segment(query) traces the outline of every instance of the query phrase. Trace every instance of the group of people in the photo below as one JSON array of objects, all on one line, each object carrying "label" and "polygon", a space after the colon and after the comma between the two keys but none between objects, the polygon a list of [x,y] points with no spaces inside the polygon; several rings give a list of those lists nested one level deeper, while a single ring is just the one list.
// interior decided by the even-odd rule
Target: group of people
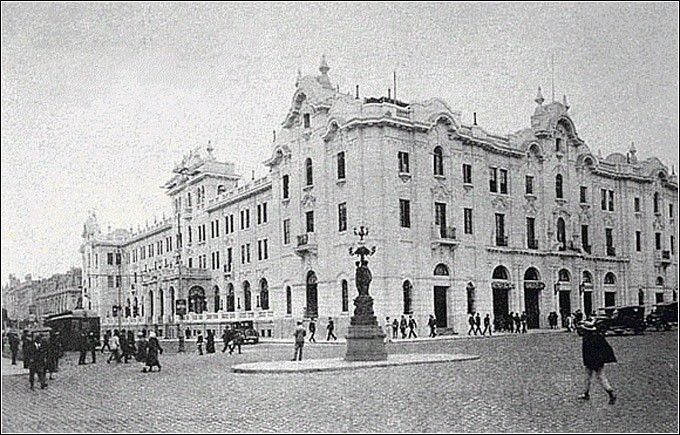
[{"label": "group of people", "polygon": [[49,379],[53,380],[53,374],[58,372],[59,360],[64,354],[62,341],[59,333],[55,331],[50,331],[49,335],[46,337],[39,333],[33,336],[29,334],[27,330],[23,331],[20,339],[16,332],[10,330],[7,334],[7,340],[9,344],[11,355],[12,365],[16,365],[20,347],[23,361],[23,367],[29,370],[29,380],[30,388],[33,389],[36,375],[40,384],[41,389],[47,388],[47,374],[49,374]]},{"label": "group of people", "polygon": [[[143,363],[142,372],[152,372],[157,367],[159,372],[162,369],[159,361],[159,354],[163,354],[163,350],[158,339],[153,331],[149,331],[149,338],[146,337],[146,331],[138,331],[136,340],[134,331],[128,331],[124,330],[114,330],[112,335],[108,330],[104,335],[101,352],[108,348],[110,354],[106,364],[110,364],[112,360],[118,363],[128,363],[130,359]],[[87,352],[86,341],[82,339],[80,352],[82,363],[85,363],[86,354]],[[97,344],[92,344],[92,363],[96,362],[94,346]]]},{"label": "group of people", "polygon": [[[326,341],[330,341],[332,339],[337,342],[337,338],[334,333],[335,325],[332,317],[329,317],[326,327],[327,333],[326,337]],[[317,320],[315,318],[311,318],[309,324],[308,329],[310,334],[309,338],[309,342],[316,342],[315,336],[316,330],[316,324]]]},{"label": "group of people", "polygon": [[[241,347],[245,338],[244,334],[241,330],[234,328],[228,328],[223,331],[221,339],[222,338],[224,345],[222,352],[223,353],[229,350],[229,355],[233,354],[234,350],[238,349],[238,354],[242,353]],[[205,340],[201,331],[198,334],[196,343],[198,355],[204,355],[203,349],[205,344],[205,353],[210,354],[215,353],[215,335],[212,330],[208,330],[206,334]]]},{"label": "group of people", "polygon": [[[391,321],[389,316],[385,318],[384,331],[386,335],[386,340],[389,341],[398,339],[417,338],[417,323],[411,314],[407,320],[403,314],[400,319],[395,318]],[[436,335],[436,321],[434,320],[434,316],[430,316],[430,321],[427,323],[430,327],[430,336]]]}]

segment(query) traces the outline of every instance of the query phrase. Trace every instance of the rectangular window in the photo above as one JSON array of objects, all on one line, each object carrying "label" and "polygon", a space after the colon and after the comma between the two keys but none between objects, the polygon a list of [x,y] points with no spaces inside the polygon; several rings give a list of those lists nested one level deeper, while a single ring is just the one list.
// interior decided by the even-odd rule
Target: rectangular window
[{"label": "rectangular window", "polygon": [[314,213],[313,211],[309,211],[305,213],[306,217],[306,233],[310,233],[314,232]]},{"label": "rectangular window", "polygon": [[489,178],[489,182],[490,192],[497,193],[498,189],[497,184],[497,168],[490,168]]},{"label": "rectangular window", "polygon": [[251,261],[251,257],[250,253],[251,253],[250,247],[250,243],[247,243],[246,246],[246,257],[247,263],[250,263]]},{"label": "rectangular window", "polygon": [[233,233],[234,231],[234,216],[232,213],[230,216],[230,232]]},{"label": "rectangular window", "polygon": [[637,252],[641,252],[642,248],[641,243],[641,231],[636,231],[635,234],[635,238],[636,250]]},{"label": "rectangular window", "polygon": [[116,253],[115,256],[115,263],[116,265],[120,265],[122,261],[121,253]]},{"label": "rectangular window", "polygon": [[112,265],[114,264],[114,260],[113,253],[107,253],[107,263],[108,265]]},{"label": "rectangular window", "polygon": [[261,261],[262,259],[262,252],[263,254],[262,245],[262,241],[260,240],[257,241],[258,245],[258,250],[257,248],[258,254],[258,261]]},{"label": "rectangular window", "polygon": [[558,152],[562,152],[562,147],[561,143],[562,139],[560,138],[555,138],[555,151]]},{"label": "rectangular window", "polygon": [[245,264],[245,245],[241,245],[241,264]]},{"label": "rectangular window", "polygon": [[444,203],[435,202],[435,224],[439,231],[440,237],[445,238],[447,234],[446,225],[446,204]]},{"label": "rectangular window", "polygon": [[472,165],[470,164],[464,164],[462,165],[463,175],[463,183],[466,184],[472,184]]},{"label": "rectangular window", "polygon": [[288,199],[289,197],[289,175],[284,175],[282,178],[282,195],[283,199]]},{"label": "rectangular window", "polygon": [[607,190],[605,189],[601,189],[601,209],[604,211],[608,210],[607,209]]},{"label": "rectangular window", "polygon": [[587,196],[587,187],[585,186],[580,186],[580,203],[584,204],[588,203]]},{"label": "rectangular window", "polygon": [[671,220],[674,216],[673,204],[671,203],[669,203],[669,218],[671,218]]},{"label": "rectangular window", "polygon": [[464,230],[465,234],[473,234],[473,217],[472,212],[474,211],[470,208],[464,208]]},{"label": "rectangular window", "polygon": [[285,219],[283,222],[283,244],[286,245],[290,243],[290,219]]},{"label": "rectangular window", "polygon": [[609,201],[608,202],[608,210],[610,211],[614,211],[614,191],[610,190],[608,192]]},{"label": "rectangular window", "polygon": [[216,260],[216,269],[220,270],[220,252],[218,251],[217,250],[215,254]]},{"label": "rectangular window", "polygon": [[670,238],[670,250],[672,255],[675,255],[675,240],[674,236],[671,235]]},{"label": "rectangular window", "polygon": [[606,228],[605,230],[606,250],[606,254],[610,256],[611,256],[615,255],[614,251],[613,242],[613,229],[609,228]]},{"label": "rectangular window", "polygon": [[505,215],[497,213],[495,214],[496,234],[496,246],[507,246],[508,242],[507,238],[505,234]]},{"label": "rectangular window", "polygon": [[262,209],[261,204],[257,204],[257,223],[259,226],[262,222]]},{"label": "rectangular window", "polygon": [[241,230],[245,229],[245,212],[246,211],[242,210],[240,212],[240,228]]},{"label": "rectangular window", "polygon": [[310,128],[310,123],[311,125],[310,119],[310,115],[311,114],[307,113],[303,115],[304,128]]},{"label": "rectangular window", "polygon": [[634,211],[636,212],[640,212],[640,199],[639,197],[635,197],[634,200]]},{"label": "rectangular window", "polygon": [[499,170],[500,174],[500,193],[503,194],[507,194],[508,192],[508,171],[505,169],[501,169]]},{"label": "rectangular window", "polygon": [[248,209],[246,209],[245,212],[246,223],[245,224],[246,228],[249,228],[250,226],[250,210]]},{"label": "rectangular window", "polygon": [[338,227],[340,232],[348,230],[347,229],[347,214],[346,203],[342,203],[338,205],[338,223],[339,227]]},{"label": "rectangular window", "polygon": [[399,171],[401,173],[410,173],[409,166],[409,154],[406,152],[401,151],[398,153]]},{"label": "rectangular window", "polygon": [[114,277],[110,275],[108,276],[107,277],[107,284],[109,288],[113,288],[114,286]]},{"label": "rectangular window", "polygon": [[120,288],[121,286],[122,279],[121,275],[117,275],[115,278],[115,286],[116,288]]},{"label": "rectangular window", "polygon": [[225,216],[225,235],[229,234],[229,217],[227,216]]},{"label": "rectangular window", "polygon": [[264,239],[263,242],[263,248],[264,252],[263,253],[263,257],[265,260],[268,259],[268,239]]},{"label": "rectangular window", "polygon": [[262,203],[262,224],[267,223],[268,219],[267,204],[267,202],[263,202],[265,203]]},{"label": "rectangular window", "polygon": [[538,249],[538,245],[537,241],[535,237],[535,218],[531,217],[526,217],[527,239],[527,245],[528,249]]},{"label": "rectangular window", "polygon": [[340,181],[345,179],[345,153],[346,152],[342,151],[337,154],[337,177]]},{"label": "rectangular window", "polygon": [[581,225],[581,240],[584,251],[590,254],[592,250],[589,241],[589,229],[588,225]]},{"label": "rectangular window", "polygon": [[410,228],[410,200],[400,199],[400,221],[401,227]]},{"label": "rectangular window", "polygon": [[525,193],[528,195],[532,195],[534,192],[533,185],[534,177],[532,176],[527,175],[526,177],[525,175]]},{"label": "rectangular window", "polygon": [[233,259],[232,256],[232,248],[230,247],[228,248],[227,249],[227,271],[231,271],[232,269],[232,263]]},{"label": "rectangular window", "polygon": [[661,250],[662,248],[662,237],[660,232],[656,232],[655,235],[655,249],[657,250]]},{"label": "rectangular window", "polygon": [[211,238],[215,238],[215,222],[213,221],[211,221]]}]

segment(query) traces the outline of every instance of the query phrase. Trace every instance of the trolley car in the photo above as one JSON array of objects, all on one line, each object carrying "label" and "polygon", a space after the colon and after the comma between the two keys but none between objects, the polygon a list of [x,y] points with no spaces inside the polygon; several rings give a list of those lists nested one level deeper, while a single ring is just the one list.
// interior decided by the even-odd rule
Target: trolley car
[{"label": "trolley car", "polygon": [[50,327],[54,330],[60,333],[62,343],[64,351],[74,350],[78,350],[82,332],[85,332],[88,336],[90,332],[94,333],[97,342],[99,342],[100,336],[100,320],[95,311],[80,309],[76,309],[72,311],[67,311],[47,317],[44,321],[44,325]]}]

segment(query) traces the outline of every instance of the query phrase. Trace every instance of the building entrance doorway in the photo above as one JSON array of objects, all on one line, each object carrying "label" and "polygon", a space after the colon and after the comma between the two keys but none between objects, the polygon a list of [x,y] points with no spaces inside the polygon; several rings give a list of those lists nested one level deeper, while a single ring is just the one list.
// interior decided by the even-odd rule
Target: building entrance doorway
[{"label": "building entrance doorway", "polygon": [[502,288],[493,288],[493,313],[494,319],[505,319],[509,313],[509,290]]},{"label": "building entrance doorway", "polygon": [[531,329],[539,328],[540,311],[539,304],[540,290],[525,287],[524,300],[525,308],[525,312],[527,316],[527,327]]},{"label": "building entrance doorway", "polygon": [[566,327],[566,319],[571,313],[571,304],[570,291],[559,291],[559,308],[561,321],[563,327]]},{"label": "building entrance doorway", "polygon": [[307,274],[306,285],[306,317],[313,318],[318,317],[318,304],[317,279],[316,275],[312,270]]},{"label": "building entrance doorway", "polygon": [[592,302],[592,291],[585,291],[583,294],[583,301],[584,313],[587,317],[588,316],[592,315],[593,311]]},{"label": "building entrance doorway", "polygon": [[442,286],[434,286],[434,313],[436,320],[436,324],[438,328],[446,328],[448,323],[447,318],[447,293],[448,287]]}]

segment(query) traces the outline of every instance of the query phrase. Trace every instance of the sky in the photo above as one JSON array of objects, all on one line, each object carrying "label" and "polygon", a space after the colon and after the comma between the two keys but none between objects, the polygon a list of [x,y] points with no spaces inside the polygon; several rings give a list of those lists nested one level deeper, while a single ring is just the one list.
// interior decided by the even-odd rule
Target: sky
[{"label": "sky", "polygon": [[94,209],[102,228],[137,227],[169,213],[171,203],[160,186],[170,178],[172,167],[191,149],[212,141],[217,159],[233,161],[245,177],[266,175],[262,162],[271,155],[272,130],[279,128],[291,103],[297,71],[316,75],[321,55],[326,54],[332,80],[344,92],[353,92],[357,83],[363,96],[384,96],[392,85],[392,71],[398,71],[398,98],[409,102],[440,96],[470,124],[475,111],[480,125],[492,133],[507,134],[529,126],[538,85],[551,100],[551,59],[554,55],[554,91],[558,100],[566,93],[577,131],[595,153],[625,152],[634,140],[640,158],[659,156],[667,166],[678,165],[678,3],[403,3],[117,3],[1,3],[1,278],[4,283],[10,274],[46,277],[80,264],[81,231],[89,210]]}]

